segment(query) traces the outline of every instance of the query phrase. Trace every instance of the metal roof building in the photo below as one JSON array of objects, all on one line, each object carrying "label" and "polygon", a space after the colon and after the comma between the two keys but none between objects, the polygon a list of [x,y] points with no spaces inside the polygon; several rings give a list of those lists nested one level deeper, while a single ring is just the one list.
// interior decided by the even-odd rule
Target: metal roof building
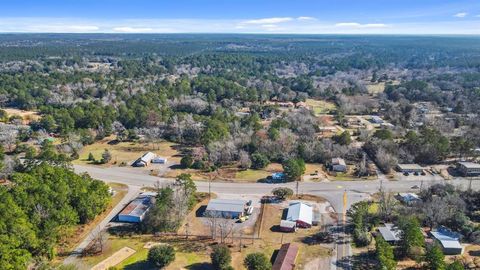
[{"label": "metal roof building", "polygon": [[403,173],[413,173],[417,172],[419,173],[423,172],[424,168],[417,164],[398,164],[397,166],[397,170]]},{"label": "metal roof building", "polygon": [[313,208],[310,206],[304,203],[300,202],[294,202],[289,204],[289,206],[286,220],[290,221],[294,221],[296,222],[298,227],[309,227],[312,225],[313,219]]},{"label": "metal roof building", "polygon": [[440,228],[436,231],[429,232],[431,233],[431,234],[435,239],[435,240],[439,242],[442,247],[443,251],[445,255],[458,255],[463,253],[463,248],[460,243],[458,235],[445,228]]},{"label": "metal roof building", "polygon": [[293,270],[295,267],[295,263],[298,253],[298,246],[295,245],[290,243],[287,243],[282,245],[277,255],[271,270]]},{"label": "metal roof building", "polygon": [[459,162],[458,165],[458,167],[461,173],[465,176],[475,176],[480,175],[480,164],[472,162]]},{"label": "metal roof building", "polygon": [[247,202],[243,200],[219,199],[213,199],[209,201],[209,202],[205,211],[207,215],[215,215],[221,217],[237,218],[242,217],[245,212]]},{"label": "metal roof building", "polygon": [[149,209],[151,205],[151,199],[150,195],[145,197],[140,197],[134,200],[127,205],[118,215],[118,221],[122,222],[126,222],[139,223],[144,219],[145,215]]},{"label": "metal roof building", "polygon": [[401,232],[395,225],[390,223],[386,223],[384,226],[378,227],[378,230],[384,240],[389,243],[393,244],[399,242],[401,239]]}]

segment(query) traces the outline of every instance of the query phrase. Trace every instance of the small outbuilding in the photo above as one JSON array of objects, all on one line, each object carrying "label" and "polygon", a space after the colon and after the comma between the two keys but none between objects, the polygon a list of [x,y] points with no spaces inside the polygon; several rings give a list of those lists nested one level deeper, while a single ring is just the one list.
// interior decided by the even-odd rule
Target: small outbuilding
[{"label": "small outbuilding", "polygon": [[219,217],[236,219],[244,216],[247,208],[247,201],[242,200],[222,199],[213,199],[209,201],[209,202],[205,211],[206,216],[212,216]]},{"label": "small outbuilding", "polygon": [[167,162],[167,158],[156,156],[158,157],[153,158],[151,161],[151,163],[160,164],[166,164]]},{"label": "small outbuilding", "polygon": [[420,198],[417,194],[413,193],[398,193],[397,198],[403,203],[407,204],[411,204],[422,201],[421,200]]},{"label": "small outbuilding", "polygon": [[283,244],[278,252],[271,270],[291,270],[295,269],[295,265],[298,254],[299,249],[297,245],[290,243],[286,243],[288,244]]},{"label": "small outbuilding", "polygon": [[401,240],[401,232],[395,225],[390,223],[387,223],[383,225],[385,226],[381,226],[377,229],[380,234],[385,241],[393,245],[397,243]]},{"label": "small outbuilding", "polygon": [[309,228],[312,226],[313,222],[313,210],[312,206],[306,204],[301,202],[294,202],[289,204],[289,206],[286,220],[295,222],[297,227],[302,228]]},{"label": "small outbuilding", "polygon": [[480,174],[480,164],[472,162],[460,162],[457,164],[457,168],[460,173],[464,176],[479,176]]},{"label": "small outbuilding", "polygon": [[422,173],[424,172],[424,168],[417,164],[398,164],[396,167],[398,172],[405,173]]},{"label": "small outbuilding", "polygon": [[347,166],[345,160],[341,158],[332,158],[332,162],[331,160],[332,166],[332,170],[336,172],[346,172],[347,170]]},{"label": "small outbuilding", "polygon": [[294,221],[285,220],[281,220],[280,223],[280,231],[285,232],[295,232],[297,229],[296,222]]},{"label": "small outbuilding", "polygon": [[463,253],[463,248],[460,243],[459,240],[459,235],[441,226],[438,230],[430,232],[430,233],[433,237],[441,246],[445,255],[459,255]]}]

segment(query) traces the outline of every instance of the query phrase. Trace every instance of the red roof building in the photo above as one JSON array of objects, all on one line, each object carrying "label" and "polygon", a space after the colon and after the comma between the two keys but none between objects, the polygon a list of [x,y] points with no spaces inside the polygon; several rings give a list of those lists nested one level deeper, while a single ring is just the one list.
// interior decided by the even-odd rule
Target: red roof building
[{"label": "red roof building", "polygon": [[293,270],[295,267],[295,263],[298,253],[298,246],[296,246],[296,245],[289,243],[282,245],[276,257],[275,261],[273,265],[272,270]]}]

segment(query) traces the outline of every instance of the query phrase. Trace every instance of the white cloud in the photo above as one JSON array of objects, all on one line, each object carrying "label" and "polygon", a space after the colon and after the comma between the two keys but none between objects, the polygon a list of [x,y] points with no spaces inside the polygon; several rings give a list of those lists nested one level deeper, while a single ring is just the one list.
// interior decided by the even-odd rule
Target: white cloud
[{"label": "white cloud", "polygon": [[316,18],[307,16],[301,16],[297,18],[297,20],[302,21],[312,21],[317,20]]},{"label": "white cloud", "polygon": [[465,12],[459,12],[461,13],[457,13],[453,16],[459,18],[463,18],[467,16],[469,14]]},{"label": "white cloud", "polygon": [[336,27],[349,28],[383,28],[388,27],[388,25],[380,23],[374,23],[362,24],[355,22],[345,22],[341,23],[336,23],[335,25]]},{"label": "white cloud", "polygon": [[[321,34],[469,34],[480,35],[480,27],[478,27],[478,20],[456,20],[452,18],[446,21],[424,22],[426,21],[397,23],[391,21],[385,23],[363,23],[352,21],[337,22],[319,20],[305,20],[298,17],[280,17],[265,19],[258,19],[265,23],[244,24],[245,20],[237,19],[98,19],[31,17],[0,17],[0,32],[64,33],[208,33],[272,33]],[[290,19],[280,19],[278,18],[292,18]]]},{"label": "white cloud", "polygon": [[116,32],[129,33],[140,33],[151,32],[155,29],[147,27],[135,27],[125,26],[123,27],[115,27],[112,29]]},{"label": "white cloud", "polygon": [[260,24],[258,25],[267,24],[272,24],[288,22],[293,20],[293,18],[291,17],[271,17],[273,18],[268,18],[256,19],[244,21],[243,20],[242,24]]}]

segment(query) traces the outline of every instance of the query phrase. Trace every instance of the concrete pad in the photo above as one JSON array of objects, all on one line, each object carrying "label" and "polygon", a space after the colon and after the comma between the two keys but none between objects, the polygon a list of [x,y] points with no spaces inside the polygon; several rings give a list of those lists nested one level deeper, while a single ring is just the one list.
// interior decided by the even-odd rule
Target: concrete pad
[{"label": "concrete pad", "polygon": [[123,248],[119,250],[98,264],[93,267],[92,270],[105,270],[118,264],[135,253],[136,251],[131,248],[127,247],[123,247]]}]

